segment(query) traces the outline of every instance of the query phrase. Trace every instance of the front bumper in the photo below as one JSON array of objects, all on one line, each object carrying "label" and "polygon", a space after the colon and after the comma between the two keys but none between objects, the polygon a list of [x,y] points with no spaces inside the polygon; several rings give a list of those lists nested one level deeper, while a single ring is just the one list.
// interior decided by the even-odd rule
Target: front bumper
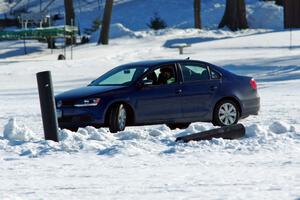
[{"label": "front bumper", "polygon": [[75,128],[90,126],[99,127],[104,125],[105,119],[104,115],[104,111],[105,110],[101,109],[101,106],[91,107],[77,107],[69,106],[71,107],[66,107],[56,108],[61,110],[61,117],[58,118],[58,123],[60,128],[73,129],[77,129]]}]

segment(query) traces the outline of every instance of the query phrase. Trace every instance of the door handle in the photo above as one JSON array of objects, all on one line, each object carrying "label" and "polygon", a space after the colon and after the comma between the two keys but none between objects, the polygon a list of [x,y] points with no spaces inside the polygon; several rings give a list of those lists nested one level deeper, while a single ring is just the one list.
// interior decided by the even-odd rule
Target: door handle
[{"label": "door handle", "polygon": [[178,89],[177,91],[176,89],[176,94],[178,94],[182,93],[182,89]]},{"label": "door handle", "polygon": [[215,86],[211,86],[210,89],[212,91],[214,91],[219,87]]}]

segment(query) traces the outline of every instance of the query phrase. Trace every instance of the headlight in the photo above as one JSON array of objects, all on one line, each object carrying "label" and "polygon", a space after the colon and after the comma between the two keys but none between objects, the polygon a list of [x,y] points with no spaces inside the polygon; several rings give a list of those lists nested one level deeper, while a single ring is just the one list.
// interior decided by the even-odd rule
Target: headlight
[{"label": "headlight", "polygon": [[76,107],[84,107],[93,106],[97,106],[100,102],[100,98],[92,98],[90,99],[86,99],[78,101],[76,104],[73,105]]}]

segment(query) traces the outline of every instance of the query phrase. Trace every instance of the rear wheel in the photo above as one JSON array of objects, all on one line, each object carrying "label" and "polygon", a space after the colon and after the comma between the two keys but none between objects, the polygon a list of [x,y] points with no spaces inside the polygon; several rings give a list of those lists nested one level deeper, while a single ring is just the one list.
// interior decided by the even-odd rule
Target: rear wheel
[{"label": "rear wheel", "polygon": [[111,133],[115,133],[119,131],[123,131],[125,129],[126,125],[127,118],[127,114],[125,106],[122,104],[117,104],[119,105],[114,106],[111,111],[110,113],[109,124],[109,129]]},{"label": "rear wheel", "polygon": [[214,117],[213,121],[214,125],[221,126],[227,126],[235,124],[238,122],[240,114],[239,115],[239,110],[237,105],[234,101],[228,100],[224,100],[217,104],[217,105],[214,111]]},{"label": "rear wheel", "polygon": [[177,129],[175,128],[183,129],[187,128],[190,124],[191,123],[174,123],[170,124],[167,124],[168,127],[172,130]]}]

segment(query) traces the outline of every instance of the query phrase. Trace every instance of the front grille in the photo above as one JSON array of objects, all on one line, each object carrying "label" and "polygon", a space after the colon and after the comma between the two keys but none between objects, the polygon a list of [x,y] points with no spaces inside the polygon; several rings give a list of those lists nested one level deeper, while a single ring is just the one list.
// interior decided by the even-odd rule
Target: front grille
[{"label": "front grille", "polygon": [[73,100],[63,100],[62,102],[62,106],[73,106],[75,103],[75,101]]},{"label": "front grille", "polygon": [[58,122],[61,123],[88,123],[92,121],[92,117],[88,115],[84,115],[80,116],[65,116],[61,118],[58,119]]}]

